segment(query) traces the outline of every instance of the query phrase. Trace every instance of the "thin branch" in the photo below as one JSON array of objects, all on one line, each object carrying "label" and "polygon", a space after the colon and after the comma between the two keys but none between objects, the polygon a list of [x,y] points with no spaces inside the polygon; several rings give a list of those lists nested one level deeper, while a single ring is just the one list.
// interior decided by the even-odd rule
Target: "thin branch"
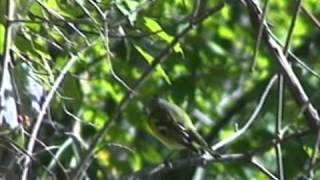
[{"label": "thin branch", "polygon": [[[65,21],[65,18],[61,15],[52,9],[51,9],[45,5],[42,1],[38,0],[35,0],[42,8],[43,9],[49,14],[50,14],[59,19]],[[78,34],[79,34],[79,36],[83,38],[87,44],[88,45],[90,44],[86,36],[72,23],[66,22],[67,25],[71,28]],[[92,21],[91,23],[93,23]]]},{"label": "thin branch", "polygon": [[299,65],[303,67],[301,68],[306,68],[304,69],[310,72],[310,73],[319,79],[320,79],[320,74],[318,73],[314,70],[301,60],[295,55],[292,53],[290,55],[290,51],[289,50],[290,60],[293,60],[297,62],[298,64]]},{"label": "thin branch", "polygon": [[[35,158],[31,155],[26,152],[25,149],[12,140],[6,137],[1,135],[0,138],[3,141],[7,143],[17,152],[26,156],[30,157],[33,161],[34,162],[40,165],[40,167],[44,169],[46,173],[47,172],[52,178],[53,179],[55,179],[54,173],[49,169],[42,163],[36,158]],[[11,152],[11,149],[10,150]]]},{"label": "thin branch", "polygon": [[291,40],[293,35],[293,31],[299,14],[301,5],[302,4],[302,0],[297,0],[297,3],[295,7],[295,12],[290,25],[286,40],[285,45],[283,49],[283,52],[286,58],[288,56],[288,52],[290,48]]},{"label": "thin branch", "polygon": [[207,141],[211,141],[217,138],[219,133],[232,119],[232,117],[246,107],[246,104],[255,98],[254,94],[261,89],[266,86],[270,78],[271,77],[266,77],[266,78],[260,81],[256,81],[254,86],[243,94],[243,95],[238,98],[234,101],[230,103],[232,105],[231,106],[227,111],[223,117],[218,120],[217,124],[214,125],[212,129],[210,134],[206,137]]},{"label": "thin branch", "polygon": [[60,157],[62,154],[67,148],[69,146],[72,144],[72,140],[73,139],[69,138],[65,141],[64,142],[61,146],[60,144],[60,146],[56,153],[55,152],[54,158],[51,158],[51,160],[48,166],[48,169],[52,169],[53,168],[55,164],[57,164],[58,161],[56,160],[60,159]]},{"label": "thin branch", "polygon": [[[7,13],[6,14],[5,34],[3,38],[4,38],[4,50],[2,64],[2,75],[1,79],[2,79],[1,83],[0,92],[0,110],[1,108],[0,116],[0,125],[1,125],[4,119],[4,111],[6,110],[5,106],[7,106],[3,103],[7,102],[4,100],[6,99],[5,94],[5,90],[8,86],[8,79],[11,84],[11,79],[9,71],[9,67],[11,62],[10,51],[12,43],[13,35],[13,30],[10,22],[14,17],[14,13],[15,1],[7,0],[6,3],[7,6],[3,9],[6,9]],[[17,121],[17,119],[13,119],[16,117],[12,117],[11,121]],[[10,128],[14,128],[13,126]],[[14,107],[9,107],[12,108]],[[14,111],[16,110],[11,110]]]},{"label": "thin branch", "polygon": [[[275,124],[275,130],[277,138],[281,139],[281,130],[283,117],[284,105],[283,107],[284,101],[284,81],[283,77],[279,72],[278,89],[278,101],[277,116]],[[277,167],[279,178],[280,180],[284,180],[283,161],[282,155],[282,151],[281,144],[276,144],[275,149],[276,153]]]},{"label": "thin branch", "polygon": [[[44,148],[38,152],[35,152],[31,155],[36,156],[40,153],[43,152],[48,152],[52,158],[52,159],[56,161],[60,169],[61,168],[63,171],[65,176],[67,176],[65,172],[66,172],[66,168],[63,165],[59,159],[56,159],[54,154],[51,150],[51,149],[56,148],[58,147],[52,146],[50,147],[45,144],[46,143],[38,139],[36,139],[36,142]],[[28,136],[29,138],[30,136],[30,134],[28,132],[24,131],[24,134]]]},{"label": "thin branch", "polygon": [[255,157],[252,157],[251,162],[255,167],[256,167],[267,176],[271,179],[274,180],[279,180],[277,177],[266,168],[264,167],[262,163],[258,161]]},{"label": "thin branch", "polygon": [[226,139],[221,141],[214,145],[212,147],[213,150],[217,150],[222,147],[229,144],[230,143],[239,137],[245,132],[248,130],[248,129],[252,124],[258,115],[264,104],[268,94],[269,94],[270,91],[277,78],[277,76],[273,76],[270,80],[269,83],[265,89],[265,90],[262,95],[257,106],[249,119],[245,125],[239,130],[234,134]]},{"label": "thin branch", "polygon": [[[170,171],[190,167],[200,166],[204,166],[210,164],[226,162],[234,162],[245,161],[250,162],[252,161],[252,157],[260,153],[262,153],[268,150],[272,147],[279,143],[284,143],[290,140],[294,140],[301,137],[311,134],[309,129],[305,131],[299,132],[286,136],[282,139],[278,139],[276,138],[271,140],[265,144],[259,147],[254,149],[250,152],[242,154],[227,154],[221,155],[221,158],[217,159],[210,157],[207,158],[203,156],[190,157],[182,159],[164,163],[154,166],[153,168],[143,169],[142,170],[120,178],[122,180],[140,180],[149,179],[156,175]],[[165,164],[171,164],[169,166]]]},{"label": "thin branch", "polygon": [[[132,174],[128,176],[122,177],[121,180],[137,180],[152,179],[152,177],[156,175],[174,170],[179,169],[190,167],[203,166],[208,164],[212,164],[220,162],[229,162],[248,161],[251,157],[247,154],[226,154],[228,155],[223,155],[218,159],[208,159],[201,156],[190,157],[183,159],[177,160],[170,162],[160,164],[154,167],[149,169],[145,169],[140,172],[137,172]],[[169,166],[166,164],[170,164]]]},{"label": "thin branch", "polygon": [[96,9],[101,18],[103,18],[104,14],[103,10],[99,7],[97,3],[98,3],[98,2],[91,0],[87,1]]},{"label": "thin branch", "polygon": [[256,57],[257,57],[261,42],[263,29],[263,23],[265,20],[267,12],[268,4],[269,4],[269,0],[265,0],[264,7],[263,6],[263,11],[260,24],[259,27],[257,38],[257,39],[254,51],[254,52],[252,60],[251,69],[252,71],[256,70],[254,69],[256,64]]},{"label": "thin branch", "polygon": [[77,25],[82,24],[90,25],[91,21],[86,19],[74,19],[76,20],[70,19],[57,19],[49,20],[42,17],[35,15],[31,15],[40,20],[19,19],[16,19],[9,21],[10,23],[15,24],[23,23],[30,24],[41,24],[45,23],[47,24],[54,25],[58,26],[63,27],[68,23],[72,23]]},{"label": "thin branch", "polygon": [[[320,125],[320,118],[317,110],[310,101],[310,99],[307,95],[304,89],[299,80],[295,74],[286,57],[281,46],[274,37],[276,37],[272,33],[266,21],[264,21],[264,26],[263,39],[267,45],[272,54],[277,61],[280,66],[282,74],[283,74],[291,92],[294,98],[297,103],[304,111],[303,111],[309,126],[312,129],[316,132]],[[253,24],[257,26],[261,19],[261,11],[259,7],[255,1],[249,0],[245,0],[252,19]]]},{"label": "thin branch", "polygon": [[[37,137],[43,119],[46,113],[46,111],[54,95],[58,89],[64,78],[66,74],[73,65],[77,60],[80,54],[81,54],[90,48],[92,46],[89,46],[83,49],[75,55],[71,55],[71,59],[68,61],[55,81],[50,91],[45,99],[40,111],[38,115],[34,126],[31,134],[27,149],[27,153],[31,155],[33,154],[33,151]],[[24,163],[25,167],[22,174],[22,180],[27,180],[28,178],[28,171],[29,173],[31,159],[27,156],[26,155],[25,161]]]},{"label": "thin branch", "polygon": [[303,6],[301,6],[302,10],[302,12],[306,15],[307,15],[308,18],[310,18],[310,20],[314,23],[316,27],[320,30],[320,23],[318,19],[310,12]]},{"label": "thin branch", "polygon": [[315,145],[314,147],[312,156],[310,161],[309,168],[308,177],[311,179],[315,178],[314,177],[314,171],[315,165],[317,161],[317,159],[319,155],[320,139],[320,131],[319,129]]},{"label": "thin branch", "polygon": [[104,17],[104,33],[101,33],[100,37],[104,40],[104,44],[106,52],[106,60],[109,66],[109,67],[111,74],[116,80],[117,81],[129,91],[131,91],[131,93],[135,93],[135,91],[123,80],[117,75],[113,68],[113,66],[111,62],[112,52],[110,51],[109,42],[109,29],[107,16],[108,14],[107,12]]},{"label": "thin branch", "polygon": [[[278,94],[279,92],[278,101],[278,106],[276,122],[276,133],[277,137],[281,139],[282,135],[281,131],[282,125],[284,106],[283,107],[284,101],[284,87],[285,87],[284,83],[284,79],[281,73],[279,73]],[[299,11],[302,1],[303,0],[298,0],[295,7],[295,12],[292,18],[290,26],[288,32],[284,48],[283,47],[283,52],[286,58],[288,56],[288,52],[291,41],[293,34],[294,27],[298,17]],[[275,147],[276,152],[277,166],[279,177],[280,180],[284,180],[284,172],[283,161],[281,144],[277,144]]]}]

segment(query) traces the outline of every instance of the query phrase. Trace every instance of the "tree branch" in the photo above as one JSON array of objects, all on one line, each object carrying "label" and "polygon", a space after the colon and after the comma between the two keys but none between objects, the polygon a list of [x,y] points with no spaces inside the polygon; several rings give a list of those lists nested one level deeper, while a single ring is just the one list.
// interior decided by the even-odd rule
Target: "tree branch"
[{"label": "tree branch", "polygon": [[239,137],[246,131],[247,131],[258,115],[263,106],[268,94],[269,94],[270,91],[277,78],[277,76],[273,76],[270,81],[260,99],[258,104],[256,108],[247,122],[243,127],[231,136],[226,139],[221,141],[217,143],[214,146],[210,147],[214,150],[216,150],[230,143]]},{"label": "tree branch", "polygon": [[[42,103],[41,109],[37,117],[34,127],[33,127],[29,142],[27,148],[27,154],[28,154],[32,155],[38,133],[40,129],[42,121],[46,113],[46,111],[53,97],[63,80],[66,74],[73,65],[77,60],[80,54],[82,53],[91,47],[92,46],[89,46],[79,51],[76,55],[72,55],[70,60],[67,62],[59,75],[55,81],[50,91],[46,97],[43,104]],[[26,156],[25,159],[24,163],[25,167],[23,171],[22,178],[22,180],[27,180],[28,178],[28,174],[31,160],[29,156]]]},{"label": "tree branch", "polygon": [[[295,100],[300,107],[302,109],[307,121],[310,128],[316,132],[320,125],[320,118],[318,112],[311,102],[299,80],[295,74],[284,53],[282,48],[274,37],[275,37],[271,31],[266,21],[263,21],[263,39],[267,45],[267,46],[276,60],[279,64],[283,75]],[[250,14],[251,19],[254,25],[258,28],[260,23],[262,14],[260,9],[256,3],[251,0],[245,0]]]},{"label": "tree branch", "polygon": [[[237,162],[241,161],[245,162],[252,163],[252,158],[256,155],[264,152],[268,150],[274,146],[279,143],[284,143],[290,140],[294,140],[298,138],[306,136],[311,134],[311,130],[304,130],[306,131],[299,132],[286,136],[282,139],[275,138],[255,149],[250,152],[248,152],[241,154],[229,154],[221,155],[221,158],[217,159],[210,157],[199,156],[177,160],[157,165],[152,168],[145,169],[123,177],[119,179],[124,180],[139,180],[152,179],[153,176],[157,175],[174,170],[197,166],[204,166],[210,164],[226,162]],[[165,164],[171,164],[169,166]]]}]

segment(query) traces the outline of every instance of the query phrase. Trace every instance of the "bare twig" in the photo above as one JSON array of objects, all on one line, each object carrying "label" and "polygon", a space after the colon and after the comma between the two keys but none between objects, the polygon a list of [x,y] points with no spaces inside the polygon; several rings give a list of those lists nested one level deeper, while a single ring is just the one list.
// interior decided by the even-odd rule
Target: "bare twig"
[{"label": "bare twig", "polygon": [[[276,137],[280,139],[282,138],[281,130],[283,117],[283,113],[284,93],[284,84],[283,77],[280,72],[279,74],[278,72],[279,77],[278,84],[278,101],[277,116],[275,125]],[[280,180],[284,180],[283,161],[282,155],[282,151],[281,144],[276,144],[275,147],[277,163],[277,167],[279,178]]]},{"label": "bare twig", "polygon": [[[8,138],[5,136],[0,136],[0,139],[4,142],[8,143],[15,151],[21,154],[25,155],[29,157],[36,163],[40,165],[40,167],[44,169],[52,178],[53,179],[55,179],[54,173],[43,164],[37,159],[35,158],[31,155],[26,152],[24,148],[19,146],[19,145],[9,138]],[[11,149],[10,150],[11,152]]]},{"label": "bare twig", "polygon": [[273,85],[277,78],[277,76],[273,76],[269,82],[269,83],[265,89],[265,90],[261,97],[257,106],[249,119],[245,125],[239,130],[234,134],[226,139],[221,141],[214,145],[212,147],[213,150],[216,150],[226,145],[227,145],[239,137],[245,132],[246,132],[251,125],[254,121],[258,115],[263,106],[266,99]]},{"label": "bare twig", "polygon": [[[49,8],[46,4],[39,0],[35,0],[42,8],[44,10],[48,13],[54,16],[59,19],[65,21],[65,22],[70,28],[71,28],[85,40],[88,46],[90,44],[86,36],[72,23],[66,21],[65,20],[65,18],[61,15],[52,9]],[[92,20],[91,23],[93,23]]]},{"label": "bare twig", "polygon": [[[56,148],[58,147],[52,146],[50,147],[45,144],[46,143],[38,139],[34,140],[40,145],[44,148],[43,149],[37,152],[35,152],[31,155],[33,156],[37,156],[39,153],[44,152],[48,152],[52,158],[52,159],[56,161],[60,169],[64,171],[62,172],[66,172],[66,168],[63,165],[59,159],[56,159],[54,153],[50,150],[54,148],[58,149]],[[30,134],[28,132],[24,131],[24,134],[28,136],[29,138],[30,136]],[[31,160],[33,160],[32,158]],[[66,177],[66,174],[65,175]]]},{"label": "bare twig", "polygon": [[278,180],[278,178],[266,168],[264,167],[262,163],[258,161],[255,157],[252,157],[251,162],[255,167],[256,167],[267,176],[271,179],[274,180]]},{"label": "bare twig", "polygon": [[290,25],[286,40],[285,45],[283,49],[283,52],[286,58],[288,55],[288,54],[290,47],[289,47],[291,43],[291,40],[293,35],[293,31],[299,14],[301,5],[302,4],[302,0],[297,0],[297,3],[295,7],[295,12]]},{"label": "bare twig", "polygon": [[[278,98],[278,106],[276,122],[276,133],[277,137],[281,139],[282,137],[281,129],[282,127],[283,114],[284,108],[283,110],[284,98],[284,81],[283,77],[281,73],[279,73],[278,90],[279,95]],[[295,13],[292,19],[287,36],[284,48],[283,47],[283,52],[286,58],[288,56],[288,52],[291,40],[293,35],[293,31],[296,23],[302,1],[298,0],[298,1],[295,7]],[[284,180],[284,169],[283,164],[282,151],[281,144],[277,144],[275,147],[276,152],[277,166],[279,177],[280,180]]]},{"label": "bare twig", "polygon": [[216,139],[221,129],[223,129],[232,119],[232,117],[245,108],[247,103],[253,99],[255,99],[254,94],[261,89],[263,89],[269,81],[270,77],[266,77],[266,78],[260,81],[255,82],[255,86],[250,89],[247,91],[241,96],[234,101],[230,103],[231,105],[230,109],[228,109],[224,116],[219,120],[218,121],[213,127],[210,134],[208,135],[206,139],[209,141]]},{"label": "bare twig", "polygon": [[[72,55],[71,58],[66,64],[57,78],[54,83],[44,102],[38,115],[34,126],[31,134],[27,149],[27,153],[31,155],[32,155],[34,147],[40,127],[41,124],[44,117],[46,113],[46,109],[48,108],[51,101],[53,97],[60,85],[66,74],[73,65],[77,60],[79,55],[90,48],[92,46],[89,46],[83,49],[75,55]],[[26,180],[27,179],[30,165],[29,164],[31,160],[27,155],[24,163],[25,167],[22,176],[22,180]]]},{"label": "bare twig", "polygon": [[[6,87],[8,87],[8,79],[10,83],[11,79],[9,71],[9,67],[11,62],[10,51],[12,43],[13,35],[13,31],[12,26],[10,22],[14,17],[14,13],[15,1],[6,0],[6,4],[7,6],[5,8],[7,12],[6,16],[6,22],[5,26],[6,26],[4,41],[4,48],[2,67],[2,72],[0,92],[0,110],[1,108],[0,117],[0,123],[1,125],[4,118],[4,111],[6,110],[5,106],[7,106],[3,103],[7,102],[5,100],[6,97],[5,92]],[[12,117],[11,121],[17,121],[17,119],[13,119],[16,117]],[[13,128],[16,128],[12,126],[19,123],[14,123],[10,126]],[[14,110],[12,109],[12,111],[16,111]],[[14,107],[9,107],[12,108]]]},{"label": "bare twig", "polygon": [[108,21],[107,17],[108,13],[105,13],[104,20],[104,33],[101,33],[100,37],[104,40],[104,44],[106,51],[106,60],[109,66],[111,74],[117,81],[129,91],[131,91],[131,93],[135,93],[135,91],[123,80],[117,75],[113,68],[113,66],[111,62],[112,52],[110,51],[109,44],[109,28]]},{"label": "bare twig", "polygon": [[[186,168],[187,167],[202,166],[210,164],[225,162],[234,162],[243,161],[252,162],[252,157],[258,154],[268,150],[276,144],[279,143],[284,143],[290,140],[294,140],[300,137],[303,137],[311,133],[309,129],[305,131],[299,132],[286,136],[282,139],[278,139],[276,138],[271,140],[265,144],[255,149],[250,152],[242,154],[227,154],[221,155],[221,158],[217,159],[211,157],[207,158],[203,156],[190,157],[183,159],[177,160],[170,162],[159,164],[152,168],[142,170],[138,172],[133,173],[127,176],[122,177],[121,180],[141,180],[151,178],[156,175],[170,171],[178,169]],[[165,165],[170,163],[170,166]]]},{"label": "bare twig", "polygon": [[[318,112],[311,102],[299,80],[295,74],[286,57],[283,52],[283,48],[279,44],[272,33],[266,21],[264,21],[264,26],[263,39],[265,42],[280,66],[282,74],[283,74],[291,92],[294,98],[297,103],[304,111],[303,111],[309,126],[312,129],[316,132],[319,127],[320,118]],[[259,7],[255,1],[249,0],[245,0],[251,16],[253,22],[257,27],[261,19],[261,11]]]},{"label": "bare twig", "polygon": [[167,164],[170,164],[170,166],[166,165],[166,163],[163,163],[156,166],[150,169],[146,169],[140,172],[135,173],[125,177],[122,177],[121,180],[140,180],[149,179],[155,175],[163,173],[177,169],[180,169],[188,167],[203,166],[208,164],[212,164],[220,162],[231,162],[242,161],[246,161],[250,159],[250,156],[247,154],[228,154],[226,155],[222,155],[221,158],[217,159],[207,159],[201,156],[191,157],[174,161],[170,162],[167,162]]},{"label": "bare twig", "polygon": [[69,138],[65,141],[64,142],[61,146],[60,144],[60,146],[56,153],[55,152],[54,158],[52,158],[48,166],[48,169],[52,169],[57,162],[59,162],[56,160],[60,159],[60,157],[62,154],[67,148],[69,146],[72,144],[72,140],[73,139]]},{"label": "bare twig", "polygon": [[315,165],[317,161],[319,155],[320,139],[320,131],[319,129],[315,145],[314,147],[312,156],[309,164],[308,175],[309,178],[312,179],[314,178],[314,171]]},{"label": "bare twig", "polygon": [[264,7],[263,6],[263,11],[260,24],[259,27],[257,38],[257,40],[255,46],[253,57],[252,59],[251,70],[254,71],[256,63],[256,57],[257,57],[261,42],[263,29],[263,23],[266,17],[268,5],[269,4],[269,0],[265,0]]},{"label": "bare twig", "polygon": [[310,12],[303,6],[301,6],[302,10],[303,13],[307,15],[307,18],[308,16],[318,29],[320,29],[320,23],[318,19]]}]

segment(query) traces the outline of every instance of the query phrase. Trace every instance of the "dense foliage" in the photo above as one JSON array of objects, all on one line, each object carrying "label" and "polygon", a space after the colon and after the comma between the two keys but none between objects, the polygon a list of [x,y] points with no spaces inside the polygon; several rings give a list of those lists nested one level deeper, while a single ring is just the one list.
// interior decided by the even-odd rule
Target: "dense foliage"
[{"label": "dense foliage", "polygon": [[[0,163],[1,178],[14,179],[78,179],[82,177],[87,179],[273,179],[320,178],[318,149],[320,138],[317,134],[320,122],[316,109],[320,107],[319,85],[320,27],[320,5],[317,0],[277,1],[259,1],[254,4],[252,0],[165,0],[13,0],[0,0],[0,35],[1,77],[0,98],[1,102]],[[155,96],[160,96],[178,105],[188,113],[199,131],[222,156],[218,160],[188,152],[170,150],[153,137],[147,125],[150,101]]]}]

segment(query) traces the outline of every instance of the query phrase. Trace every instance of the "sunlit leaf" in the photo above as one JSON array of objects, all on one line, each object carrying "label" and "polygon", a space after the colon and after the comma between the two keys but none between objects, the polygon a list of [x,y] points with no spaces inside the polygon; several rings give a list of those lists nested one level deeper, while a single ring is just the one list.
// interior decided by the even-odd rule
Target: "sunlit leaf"
[{"label": "sunlit leaf", "polygon": [[[150,54],[144,50],[140,47],[136,45],[133,46],[137,49],[137,50],[145,59],[149,64],[153,64],[152,63],[154,59],[154,57]],[[171,84],[170,78],[169,77],[165,72],[163,68],[162,69],[161,65],[159,65],[156,67],[156,71],[158,71],[166,81],[169,84]]]},{"label": "sunlit leaf", "polygon": [[[165,32],[158,23],[158,22],[151,18],[145,17],[144,18],[145,24],[147,28],[148,28],[163,40],[168,43],[171,43],[173,41],[174,37]],[[183,56],[183,51],[180,43],[177,43],[174,47],[174,51],[177,53],[181,53]]]},{"label": "sunlit leaf", "polygon": [[4,28],[3,24],[0,23],[0,54],[3,54],[4,43],[5,33],[5,26]]}]

